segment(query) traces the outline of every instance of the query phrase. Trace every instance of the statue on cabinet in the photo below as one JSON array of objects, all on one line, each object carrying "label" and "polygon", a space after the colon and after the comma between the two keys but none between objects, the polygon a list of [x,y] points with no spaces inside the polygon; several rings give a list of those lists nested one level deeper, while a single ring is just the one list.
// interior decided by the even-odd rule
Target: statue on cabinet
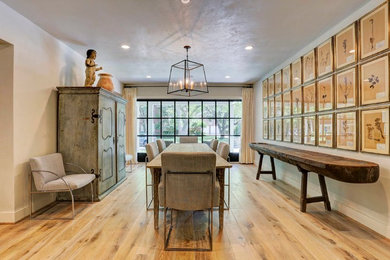
[{"label": "statue on cabinet", "polygon": [[92,86],[95,81],[95,72],[104,69],[101,67],[97,67],[97,64],[95,64],[96,54],[98,53],[94,50],[92,49],[88,49],[90,50],[87,50],[87,57],[85,61],[86,68],[85,72],[86,76],[85,82],[85,86]]}]

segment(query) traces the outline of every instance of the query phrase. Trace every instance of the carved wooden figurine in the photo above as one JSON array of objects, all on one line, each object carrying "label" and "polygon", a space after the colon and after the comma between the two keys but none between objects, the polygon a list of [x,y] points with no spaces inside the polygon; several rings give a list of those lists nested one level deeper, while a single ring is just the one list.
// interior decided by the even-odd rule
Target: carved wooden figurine
[{"label": "carved wooden figurine", "polygon": [[86,68],[85,72],[86,76],[85,82],[85,86],[91,86],[94,84],[95,80],[95,72],[104,69],[101,67],[97,67],[97,64],[95,64],[96,55],[96,51],[92,49],[89,49],[86,54],[87,54],[87,58],[85,61]]}]

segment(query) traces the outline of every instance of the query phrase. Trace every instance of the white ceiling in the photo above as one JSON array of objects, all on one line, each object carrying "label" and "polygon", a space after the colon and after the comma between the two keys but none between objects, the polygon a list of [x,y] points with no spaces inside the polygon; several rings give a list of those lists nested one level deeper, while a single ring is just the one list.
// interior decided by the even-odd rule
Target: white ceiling
[{"label": "white ceiling", "polygon": [[[156,83],[167,82],[171,65],[185,57],[184,45],[191,44],[190,59],[204,64],[208,81],[216,83],[252,83],[259,79],[266,73],[284,61],[345,17],[370,0],[193,0],[187,5],[183,5],[180,0],[31,0],[1,0],[5,3],[83,55],[87,49],[94,48],[98,51],[97,63],[103,66],[105,71],[111,73],[124,83]],[[127,51],[120,48],[123,43],[132,47]],[[250,52],[243,49],[248,45],[253,45],[254,49]],[[146,75],[151,75],[152,79],[146,79]],[[225,79],[225,75],[230,75],[231,79]]]}]

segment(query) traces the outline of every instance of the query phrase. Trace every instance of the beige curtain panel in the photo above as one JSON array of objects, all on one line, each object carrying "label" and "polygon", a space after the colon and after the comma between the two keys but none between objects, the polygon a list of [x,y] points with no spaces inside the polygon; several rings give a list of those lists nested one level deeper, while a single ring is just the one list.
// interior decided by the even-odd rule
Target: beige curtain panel
[{"label": "beige curtain panel", "polygon": [[126,108],[126,153],[129,154],[133,155],[132,163],[136,163],[137,161],[136,141],[137,135],[137,113],[136,107],[137,95],[137,89],[135,88],[124,88],[123,92],[123,96],[128,102]]},{"label": "beige curtain panel", "polygon": [[253,142],[254,132],[254,111],[253,88],[242,88],[242,122],[241,143],[240,154],[239,158],[239,162],[245,164],[250,164],[254,162],[254,154],[253,150],[249,148],[249,143]]}]

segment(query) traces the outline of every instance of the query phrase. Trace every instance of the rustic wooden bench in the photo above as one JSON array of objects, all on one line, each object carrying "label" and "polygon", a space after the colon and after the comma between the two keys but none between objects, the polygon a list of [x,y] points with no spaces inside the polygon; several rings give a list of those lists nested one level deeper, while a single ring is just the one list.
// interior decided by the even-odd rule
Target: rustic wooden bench
[{"label": "rustic wooden bench", "polygon": [[[301,181],[301,189],[300,208],[302,212],[306,212],[306,205],[310,203],[323,201],[326,209],[330,211],[331,207],[329,200],[324,176],[340,181],[350,183],[373,183],[377,181],[379,177],[379,165],[375,163],[347,158],[321,153],[291,148],[282,146],[263,143],[250,143],[250,148],[258,152],[260,156],[259,164],[256,179],[258,180],[261,174],[272,174],[274,180],[276,180],[276,175],[274,162],[274,158],[296,166],[302,174]],[[318,175],[322,196],[307,198],[307,180],[309,172],[317,173]],[[264,155],[269,155],[271,162],[271,171],[262,171],[263,159]]]}]

